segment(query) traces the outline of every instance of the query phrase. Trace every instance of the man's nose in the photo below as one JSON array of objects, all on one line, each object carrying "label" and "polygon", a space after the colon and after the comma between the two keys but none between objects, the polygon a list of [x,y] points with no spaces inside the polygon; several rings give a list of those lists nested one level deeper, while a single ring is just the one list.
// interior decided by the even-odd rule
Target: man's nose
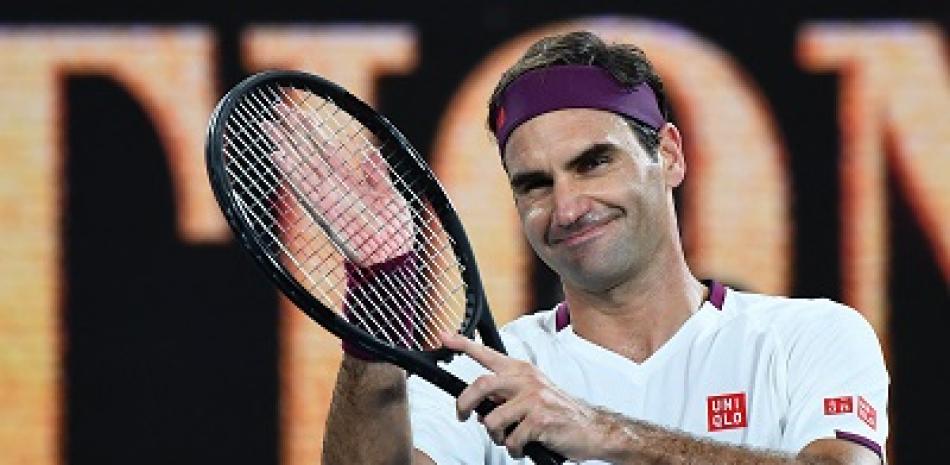
[{"label": "man's nose", "polygon": [[556,226],[564,227],[573,224],[590,209],[589,200],[583,193],[582,186],[575,181],[567,179],[558,179],[554,181],[553,190],[553,220]]}]

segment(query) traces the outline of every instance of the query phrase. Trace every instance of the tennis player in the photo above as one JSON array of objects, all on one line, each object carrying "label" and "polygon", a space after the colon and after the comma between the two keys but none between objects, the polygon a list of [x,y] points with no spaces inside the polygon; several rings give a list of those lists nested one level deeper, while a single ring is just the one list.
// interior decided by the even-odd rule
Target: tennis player
[{"label": "tennis player", "polygon": [[[794,299],[741,292],[712,281],[700,281],[688,270],[679,236],[672,192],[687,173],[680,131],[670,122],[662,82],[641,50],[631,45],[607,44],[590,33],[580,32],[541,39],[501,78],[489,103],[489,126],[495,134],[525,235],[534,250],[562,279],[565,301],[554,308],[517,319],[502,329],[509,357],[464,338],[443,334],[444,345],[465,353],[447,367],[471,384],[458,399],[391,366],[346,354],[340,370],[324,442],[324,464],[530,464],[522,455],[525,443],[536,440],[574,462],[628,464],[881,464],[888,428],[886,412],[889,381],[878,340],[866,320],[857,311],[827,300]],[[502,404],[483,419],[471,412],[485,398]]]}]

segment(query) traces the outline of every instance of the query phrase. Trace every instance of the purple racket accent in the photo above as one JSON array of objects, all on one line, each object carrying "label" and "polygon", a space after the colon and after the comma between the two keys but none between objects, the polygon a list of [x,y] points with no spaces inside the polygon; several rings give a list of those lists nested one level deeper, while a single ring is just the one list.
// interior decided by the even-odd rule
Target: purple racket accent
[{"label": "purple racket accent", "polygon": [[411,252],[390,259],[380,263],[373,264],[367,267],[360,267],[348,261],[344,263],[347,280],[347,287],[352,289],[363,285],[372,281],[373,278],[381,273],[393,273],[416,268],[416,258],[415,253]]},{"label": "purple racket accent", "polygon": [[[406,291],[390,284],[400,279],[386,279],[387,277],[408,276],[418,281],[418,266],[416,254],[412,252],[392,258],[384,262],[374,264],[367,267],[360,267],[350,262],[344,262],[347,286],[346,299],[343,306],[346,319],[353,324],[361,326],[361,322],[368,319],[364,312],[373,311],[363,302],[358,302],[357,296],[399,296],[391,302],[378,302],[382,305],[389,305],[391,311],[395,310],[402,315],[402,324],[397,324],[388,330],[395,333],[385,336],[392,339],[413,339],[416,315],[411,303],[415,296],[403,295]],[[342,344],[343,352],[365,361],[377,361],[376,357],[343,339]],[[373,286],[384,286],[388,289],[372,289]],[[360,316],[354,315],[361,312],[365,314]]]}]

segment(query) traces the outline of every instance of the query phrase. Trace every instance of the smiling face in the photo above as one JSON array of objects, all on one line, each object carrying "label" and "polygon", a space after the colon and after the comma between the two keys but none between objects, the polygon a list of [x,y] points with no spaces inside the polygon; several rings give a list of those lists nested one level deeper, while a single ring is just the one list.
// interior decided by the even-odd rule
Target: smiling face
[{"label": "smiling face", "polygon": [[565,284],[591,292],[604,292],[634,278],[676,233],[671,191],[682,179],[682,170],[671,168],[665,153],[671,144],[661,144],[659,161],[645,151],[624,119],[610,112],[588,109],[566,109],[540,115],[519,126],[511,135],[505,149],[505,162],[517,207],[527,239],[541,259],[560,275]]}]

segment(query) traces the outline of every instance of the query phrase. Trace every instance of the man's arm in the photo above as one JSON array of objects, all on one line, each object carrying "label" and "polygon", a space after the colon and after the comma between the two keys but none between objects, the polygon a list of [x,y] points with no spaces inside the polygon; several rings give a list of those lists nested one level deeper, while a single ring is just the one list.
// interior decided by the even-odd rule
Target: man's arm
[{"label": "man's arm", "polygon": [[[737,465],[753,464],[776,465],[878,465],[882,462],[875,453],[860,445],[837,439],[816,440],[804,447],[797,456],[746,448],[699,438],[590,406],[558,389],[531,364],[510,358],[465,338],[445,333],[442,340],[447,347],[463,352],[494,373],[477,378],[459,397],[457,403],[459,418],[467,418],[478,403],[487,398],[503,399],[502,404],[481,420],[495,443],[506,447],[513,457],[521,457],[525,443],[537,441],[575,461],[601,460],[616,464],[712,464],[729,463]],[[517,422],[517,427],[506,436],[506,429]]]},{"label": "man's arm", "polygon": [[406,398],[406,375],[400,368],[384,363],[367,362],[348,355],[344,355],[333,396],[325,434],[323,438],[323,461],[324,465],[349,464],[391,464],[436,465],[428,456],[413,448]]},{"label": "man's arm", "polygon": [[806,446],[797,456],[776,452],[757,450],[699,438],[653,425],[599,409],[594,409],[602,429],[608,432],[600,458],[616,465],[629,464],[713,464],[728,463],[736,465],[880,465],[881,460],[874,452],[863,446],[840,439],[818,439]]},{"label": "man's arm", "polygon": [[325,432],[322,463],[326,465],[351,464],[393,464],[434,465],[433,461],[424,454],[412,448],[406,393],[405,372],[394,365],[364,361],[346,354],[339,371]]},{"label": "man's arm", "polygon": [[411,449],[404,372],[397,367],[383,363],[367,362],[348,355],[344,355],[334,391],[325,431],[322,463],[329,465],[340,464],[384,464],[409,463]]}]

